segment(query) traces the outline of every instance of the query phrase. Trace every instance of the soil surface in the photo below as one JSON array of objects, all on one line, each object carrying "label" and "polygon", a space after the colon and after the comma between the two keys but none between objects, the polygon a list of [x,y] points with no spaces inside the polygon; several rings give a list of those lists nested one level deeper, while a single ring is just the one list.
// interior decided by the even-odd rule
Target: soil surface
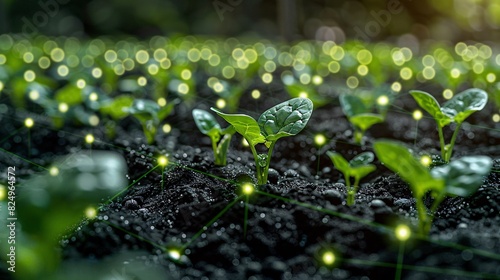
[{"label": "soil surface", "polygon": [[[339,152],[349,159],[361,152],[371,150],[371,143],[377,139],[386,138],[401,140],[420,150],[438,154],[439,143],[433,119],[423,119],[417,124],[410,116],[416,105],[410,95],[401,93],[384,123],[372,127],[367,133],[364,146],[352,145],[352,128],[336,103],[316,109],[306,129],[295,137],[283,138],[277,143],[271,163],[269,182],[248,198],[241,195],[240,184],[253,178],[255,168],[251,152],[241,144],[241,136],[234,135],[226,167],[215,167],[209,139],[197,130],[189,110],[178,107],[174,116],[167,119],[174,129],[168,134],[158,134],[155,145],[145,145],[139,125],[129,117],[120,123],[116,139],[106,139],[103,127],[81,128],[68,125],[58,131],[52,129],[49,120],[36,119],[40,125],[31,130],[31,151],[22,133],[0,143],[1,148],[30,159],[45,167],[54,157],[87,148],[81,139],[89,131],[102,140],[93,144],[92,150],[113,150],[123,155],[127,162],[129,180],[137,179],[156,166],[156,156],[167,153],[171,163],[162,171],[157,169],[134,184],[120,197],[107,204],[105,197],[99,213],[95,220],[85,220],[61,240],[65,270],[86,263],[98,270],[115,261],[120,278],[113,279],[394,279],[399,257],[402,264],[402,279],[500,279],[500,125],[490,119],[496,108],[490,103],[483,111],[472,115],[458,136],[454,157],[469,155],[487,155],[495,160],[493,170],[477,192],[469,198],[447,198],[437,210],[429,238],[411,238],[403,244],[395,238],[393,228],[404,222],[415,229],[417,224],[415,202],[406,183],[376,161],[377,170],[364,179],[353,206],[346,206],[346,190],[342,174],[335,170],[325,151],[330,150]],[[256,117],[264,110],[289,98],[278,85],[260,87],[265,98],[255,101],[247,93],[242,97],[240,111]],[[29,113],[8,108],[9,114],[3,114],[0,135],[7,135],[22,127],[22,121]],[[42,171],[9,154],[0,152],[0,165],[17,164],[21,177]],[[316,147],[312,140],[316,133],[322,133],[330,140],[324,147]],[[326,251],[335,252],[335,263],[329,266],[322,263],[322,254]],[[163,248],[185,248],[179,260]],[[73,279],[89,275],[69,276]],[[200,100],[206,98],[201,91]],[[451,131],[444,135],[449,139]]]}]

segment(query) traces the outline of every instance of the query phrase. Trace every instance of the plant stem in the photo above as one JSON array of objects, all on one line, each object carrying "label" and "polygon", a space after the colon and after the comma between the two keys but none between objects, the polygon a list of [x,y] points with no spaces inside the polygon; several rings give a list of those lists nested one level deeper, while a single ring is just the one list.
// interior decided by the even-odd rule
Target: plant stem
[{"label": "plant stem", "polygon": [[441,151],[441,155],[444,160],[446,156],[445,145],[444,138],[442,128],[438,123],[438,130],[440,141]]},{"label": "plant stem", "polygon": [[358,177],[354,177],[355,179],[353,187],[348,188],[348,192],[347,203],[348,206],[351,206],[355,204],[355,196],[357,192],[359,184],[360,179]]},{"label": "plant stem", "polygon": [[[259,158],[256,150],[254,146],[250,144],[250,146],[252,153],[253,154],[256,168],[256,174],[257,180],[259,185],[261,185],[260,181],[261,175],[261,169],[259,167]],[[248,139],[244,138],[246,139],[248,143],[251,143]]]},{"label": "plant stem", "polygon": [[452,138],[447,150],[446,151],[446,156],[444,160],[448,163],[451,158],[451,157],[456,139],[461,126],[461,123],[457,123],[455,130],[452,136]]},{"label": "plant stem", "polygon": [[364,136],[364,131],[362,131],[355,129],[354,134],[354,139],[355,143],[359,144],[360,145],[362,144],[363,134]]},{"label": "plant stem", "polygon": [[430,230],[430,226],[428,226],[428,217],[425,205],[423,199],[423,197],[419,197],[417,198],[416,199],[416,203],[418,216],[419,222],[419,229],[420,233],[424,236],[428,236],[427,235]]},{"label": "plant stem", "polygon": [[267,156],[266,160],[266,164],[261,174],[262,178],[261,177],[262,181],[258,183],[261,185],[262,185],[267,183],[269,166],[270,166],[270,162],[272,155],[272,154],[276,141],[273,141],[269,147]]}]

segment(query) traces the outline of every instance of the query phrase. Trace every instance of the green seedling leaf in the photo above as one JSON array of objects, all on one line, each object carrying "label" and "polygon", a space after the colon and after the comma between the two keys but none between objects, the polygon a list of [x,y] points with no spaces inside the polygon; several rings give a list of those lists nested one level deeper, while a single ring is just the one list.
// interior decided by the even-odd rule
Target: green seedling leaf
[{"label": "green seedling leaf", "polygon": [[313,105],[312,101],[306,98],[293,98],[293,99],[283,102],[265,111],[258,119],[258,125],[262,133],[268,141],[275,141],[279,138],[298,134],[306,125],[313,111]]},{"label": "green seedling leaf", "polygon": [[251,117],[247,115],[241,114],[226,114],[221,112],[214,108],[211,108],[212,111],[216,112],[219,116],[223,118],[234,127],[235,130],[240,134],[248,141],[250,145],[254,146],[260,143],[266,142],[266,138],[261,134],[259,126],[257,122]]},{"label": "green seedling leaf", "polygon": [[72,84],[68,84],[68,85],[62,88],[55,93],[55,100],[56,100],[60,103],[65,103],[71,106],[80,104],[84,101],[83,100],[82,90]]},{"label": "green seedling leaf", "polygon": [[135,116],[140,120],[144,120],[144,121],[152,119],[156,122],[158,122],[158,113],[160,109],[160,107],[156,102],[149,100],[139,99],[135,99],[131,107],[125,109],[125,111],[129,112]]},{"label": "green seedling leaf", "polygon": [[160,108],[157,114],[159,122],[161,122],[167,117],[171,114],[174,109],[175,105],[178,103],[176,98],[176,100],[171,101],[166,105]]},{"label": "green seedling leaf", "polygon": [[335,168],[345,174],[349,172],[351,168],[348,161],[340,154],[336,152],[327,151],[327,154],[330,158],[334,164]]},{"label": "green seedling leaf", "polygon": [[350,176],[361,179],[362,178],[376,170],[376,166],[372,164],[364,164],[364,165],[353,167],[355,166],[351,166],[350,172]]},{"label": "green seedling leaf", "polygon": [[124,118],[129,114],[126,108],[127,108],[131,107],[134,101],[133,97],[132,97],[128,95],[121,95],[103,105],[100,109],[100,111],[104,114],[108,115],[115,120],[119,120]]},{"label": "green seedling leaf", "polygon": [[369,163],[373,162],[374,158],[374,154],[371,152],[364,152],[356,156],[351,160],[349,161],[349,165],[352,167],[356,167],[369,164]]},{"label": "green seedling leaf", "polygon": [[447,125],[452,121],[452,118],[453,117],[442,111],[440,106],[436,99],[430,94],[426,92],[413,90],[415,91],[410,91],[410,93],[418,104],[423,109],[431,115],[436,121],[441,128]]},{"label": "green seedling leaf", "polygon": [[431,176],[430,171],[414,158],[414,157],[406,147],[394,141],[386,140],[376,141],[374,145],[375,152],[379,160],[386,166],[394,172],[398,173],[399,176],[411,186],[412,190],[417,198],[420,198],[429,190],[433,189],[439,192],[443,189],[444,185],[443,180],[435,179]]},{"label": "green seedling leaf", "polygon": [[484,181],[484,177],[490,172],[492,165],[492,160],[486,156],[471,156],[465,157],[453,161],[449,164],[434,168],[430,173],[436,178],[442,178],[445,182],[445,190],[448,195],[451,195],[465,197],[475,193]]},{"label": "green seedling leaf", "polygon": [[350,117],[349,116],[349,121],[355,126],[357,127],[363,131],[365,131],[375,124],[380,123],[382,123],[384,120],[383,116],[381,115],[370,113],[365,113],[357,115]]},{"label": "green seedling leaf", "polygon": [[453,118],[454,121],[458,123],[462,123],[465,119],[473,113],[479,111],[483,109],[487,103],[488,99],[488,96],[486,92],[480,89],[473,88],[464,91],[456,95],[451,99],[445,103],[441,109],[443,113]]},{"label": "green seedling leaf", "polygon": [[345,115],[349,118],[350,118],[357,115],[364,114],[369,112],[369,110],[363,102],[362,99],[355,95],[349,94],[342,94],[339,99],[342,109]]},{"label": "green seedling leaf", "polygon": [[208,135],[211,130],[221,131],[221,128],[219,124],[213,115],[208,112],[204,110],[198,109],[194,109],[192,112],[193,117],[198,128],[203,134]]}]

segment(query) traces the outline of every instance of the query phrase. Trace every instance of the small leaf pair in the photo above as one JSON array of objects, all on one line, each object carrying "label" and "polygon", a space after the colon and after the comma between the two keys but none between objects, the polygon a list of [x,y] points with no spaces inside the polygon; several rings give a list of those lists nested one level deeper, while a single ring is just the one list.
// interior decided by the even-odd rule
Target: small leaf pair
[{"label": "small leaf pair", "polygon": [[[347,198],[347,205],[354,205],[355,201],[355,195],[359,187],[359,183],[361,179],[377,169],[374,165],[370,163],[375,159],[373,153],[369,152],[365,152],[358,155],[348,162],[341,154],[335,152],[327,151],[327,155],[329,156],[333,163],[336,169],[343,173],[346,183],[348,197]],[[352,176],[354,179],[354,184],[352,187],[350,181]]]},{"label": "small leaf pair", "polygon": [[[488,100],[488,96],[486,92],[480,89],[473,88],[464,91],[456,95],[441,106],[431,94],[421,91],[410,91],[411,94],[422,109],[423,109],[431,115],[437,123],[441,149],[441,155],[444,161],[449,162],[457,136],[461,126],[465,119],[475,112],[482,110],[485,106]],[[445,144],[442,128],[453,122],[456,122],[456,127],[449,144]]]},{"label": "small leaf pair", "polygon": [[[423,166],[403,144],[394,141],[386,140],[381,140],[374,143],[374,149],[380,161],[386,166],[394,172],[398,173],[401,178],[409,184],[415,198],[419,220],[419,229],[421,234],[428,234],[432,224],[433,214],[446,196],[468,196],[476,192],[483,182],[485,175],[489,174],[492,165],[492,161],[489,157],[483,156],[471,156],[463,157],[446,165],[440,166],[430,170]],[[424,203],[424,198],[427,193],[430,193],[434,200],[430,210],[431,214],[427,215],[427,209]]]},{"label": "small leaf pair", "polygon": [[[313,105],[310,99],[304,98],[294,98],[279,104],[269,109],[262,114],[257,121],[253,118],[247,115],[241,114],[226,114],[221,112],[214,108],[211,109],[233,126],[236,131],[244,137],[249,144],[255,160],[257,180],[258,184],[262,185],[267,183],[269,165],[275,143],[281,138],[298,134],[306,125],[313,111]],[[268,149],[267,153],[259,154],[256,149],[257,144],[264,144]]]},{"label": "small leaf pair", "polygon": [[227,152],[232,136],[235,132],[234,127],[230,126],[224,129],[221,128],[221,127],[213,115],[208,112],[204,110],[198,109],[194,109],[192,112],[193,117],[198,128],[202,133],[210,137],[214,154],[215,165],[221,166],[225,166],[227,163]]}]

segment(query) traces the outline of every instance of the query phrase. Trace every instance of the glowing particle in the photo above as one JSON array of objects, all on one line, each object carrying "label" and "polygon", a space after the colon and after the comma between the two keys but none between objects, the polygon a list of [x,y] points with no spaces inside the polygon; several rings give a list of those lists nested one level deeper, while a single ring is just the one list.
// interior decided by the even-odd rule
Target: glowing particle
[{"label": "glowing particle", "polygon": [[59,169],[56,167],[51,167],[49,171],[50,175],[55,177],[56,176],[59,174]]},{"label": "glowing particle", "polygon": [[299,93],[299,97],[302,98],[308,98],[308,93],[303,91]]},{"label": "glowing particle", "polygon": [[190,70],[186,69],[182,70],[181,74],[181,78],[185,80],[189,80],[192,76],[192,72]]},{"label": "glowing particle", "polygon": [[65,55],[64,51],[60,48],[55,48],[51,51],[50,55],[52,60],[56,62],[60,62],[64,59]]},{"label": "glowing particle", "polygon": [[164,98],[162,97],[157,100],[157,104],[161,107],[163,107],[167,104],[167,100]]},{"label": "glowing particle", "polygon": [[391,89],[395,92],[400,92],[402,88],[402,86],[399,82],[395,82],[391,85]]},{"label": "glowing particle", "polygon": [[412,117],[416,120],[418,121],[418,120],[422,119],[423,115],[423,114],[420,110],[417,110],[413,111]]},{"label": "glowing particle", "polygon": [[265,73],[261,76],[263,77],[261,78],[264,83],[268,84],[272,82],[273,78],[271,74],[269,73]]},{"label": "glowing particle", "polygon": [[177,89],[179,93],[183,94],[187,94],[189,91],[189,86],[185,83],[181,83],[178,85],[178,89]]},{"label": "glowing particle", "polygon": [[87,207],[84,212],[86,217],[89,219],[94,219],[97,215],[97,210],[93,207]]},{"label": "glowing particle", "polygon": [[385,106],[389,104],[389,98],[387,96],[383,95],[377,98],[377,104],[381,106]]},{"label": "glowing particle", "polygon": [[453,91],[449,89],[445,89],[443,92],[443,97],[446,99],[451,99],[453,96]]},{"label": "glowing particle", "polygon": [[135,56],[137,62],[141,64],[146,64],[149,59],[149,55],[146,51],[142,50],[141,50],[137,52]]},{"label": "glowing particle", "polygon": [[254,90],[253,90],[251,94],[252,96],[252,98],[257,99],[259,99],[261,95],[260,91],[256,89]]},{"label": "glowing particle", "polygon": [[322,134],[318,134],[314,136],[314,140],[315,144],[319,146],[323,146],[327,141],[326,137]]},{"label": "glowing particle", "polygon": [[97,79],[101,77],[102,77],[102,71],[101,69],[96,67],[96,69],[95,67],[92,71],[92,76]]},{"label": "glowing particle", "polygon": [[81,89],[85,88],[86,84],[85,80],[81,79],[79,79],[76,84],[79,89]]},{"label": "glowing particle", "polygon": [[2,81],[0,81],[0,91],[2,91],[4,87],[4,85]]},{"label": "glowing particle", "polygon": [[494,83],[496,80],[496,75],[493,73],[488,73],[486,77],[486,80],[490,83]]},{"label": "glowing particle", "polygon": [[367,66],[365,65],[359,65],[357,69],[357,73],[361,76],[366,76],[368,74],[369,70]]},{"label": "glowing particle", "polygon": [[220,109],[224,108],[226,105],[226,101],[223,99],[218,99],[216,102],[216,107]]},{"label": "glowing particle", "polygon": [[38,90],[31,90],[29,93],[29,98],[34,101],[38,100],[40,96],[40,94]]},{"label": "glowing particle", "polygon": [[51,64],[51,62],[49,58],[47,57],[42,57],[38,60],[38,64],[40,68],[45,69],[49,68]]},{"label": "glowing particle", "polygon": [[112,50],[109,50],[105,52],[104,56],[105,60],[109,63],[111,63],[115,62],[117,58],[117,54],[116,52]]},{"label": "glowing particle", "polygon": [[301,74],[299,79],[302,84],[309,84],[311,81],[311,76],[309,74],[303,73],[305,74]]},{"label": "glowing particle", "polygon": [[347,78],[346,84],[347,86],[352,89],[357,88],[359,84],[359,82],[358,78],[354,77],[355,76],[351,76]]},{"label": "glowing particle", "polygon": [[400,240],[401,241],[405,241],[409,239],[411,235],[411,231],[409,227],[407,225],[401,224],[403,225],[398,225],[395,230],[395,232],[396,238]]},{"label": "glowing particle", "polygon": [[224,91],[224,87],[222,83],[218,82],[214,84],[213,88],[215,92],[219,93],[223,91]]},{"label": "glowing particle", "polygon": [[340,64],[338,62],[334,61],[333,61],[328,64],[328,70],[332,73],[338,73],[340,69]]},{"label": "glowing particle", "polygon": [[335,258],[336,260],[334,253],[330,251],[326,251],[322,256],[322,260],[324,264],[329,266],[335,263]]},{"label": "glowing particle", "polygon": [[97,93],[93,92],[89,95],[89,100],[93,101],[97,101],[98,100],[98,96]]},{"label": "glowing particle", "polygon": [[167,134],[171,132],[171,128],[172,129],[170,124],[164,124],[162,127],[162,131]]},{"label": "glowing particle", "polygon": [[139,86],[143,86],[147,85],[147,80],[146,78],[141,76],[141,78],[140,76],[137,80],[137,82]]},{"label": "glowing particle", "polygon": [[148,66],[148,72],[152,75],[156,75],[159,71],[159,67],[155,64],[152,64]]},{"label": "glowing particle", "polygon": [[67,104],[63,102],[64,103],[60,103],[58,106],[58,110],[63,113],[67,112],[69,108],[68,104]]},{"label": "glowing particle", "polygon": [[97,126],[99,124],[100,120],[98,116],[96,115],[91,115],[88,119],[89,124],[92,126]]},{"label": "glowing particle", "polygon": [[432,158],[430,156],[426,155],[425,155],[420,158],[420,160],[421,164],[425,166],[426,167],[430,166],[432,163]]},{"label": "glowing particle", "polygon": [[64,77],[68,75],[69,73],[69,69],[68,67],[64,65],[60,65],[57,69],[57,72],[60,77]]},{"label": "glowing particle", "polygon": [[459,69],[455,68],[453,68],[450,72],[451,77],[456,79],[457,78],[459,77],[461,73]]},{"label": "glowing particle", "polygon": [[158,163],[159,165],[164,167],[164,166],[168,165],[168,161],[169,162],[167,157],[163,156],[162,156],[158,158]]},{"label": "glowing particle", "polygon": [[254,191],[255,190],[254,186],[250,183],[244,183],[246,184],[242,185],[242,192],[246,195],[251,195]]},{"label": "glowing particle", "polygon": [[500,123],[500,115],[498,114],[494,114],[492,117],[492,119],[493,121],[498,123],[499,121]]},{"label": "glowing particle", "polygon": [[31,70],[27,70],[24,74],[24,79],[28,82],[33,82],[36,78],[36,74]]},{"label": "glowing particle", "polygon": [[409,80],[411,79],[413,75],[413,72],[410,68],[406,67],[405,67],[400,70],[400,75],[403,80]]},{"label": "glowing particle", "polygon": [[178,250],[172,249],[168,251],[168,255],[171,259],[176,260],[180,260],[181,256],[181,254]]},{"label": "glowing particle", "polygon": [[33,127],[34,123],[33,119],[29,118],[27,118],[24,123],[27,128],[29,128]]},{"label": "glowing particle", "polygon": [[85,139],[86,143],[91,144],[95,141],[95,139],[93,135],[91,134],[87,134],[85,137]]},{"label": "glowing particle", "polygon": [[0,186],[0,201],[2,201],[6,199],[7,195],[7,191],[5,186],[1,185]]},{"label": "glowing particle", "polygon": [[323,79],[322,77],[318,75],[314,75],[312,79],[312,83],[315,85],[321,85],[323,83]]}]

